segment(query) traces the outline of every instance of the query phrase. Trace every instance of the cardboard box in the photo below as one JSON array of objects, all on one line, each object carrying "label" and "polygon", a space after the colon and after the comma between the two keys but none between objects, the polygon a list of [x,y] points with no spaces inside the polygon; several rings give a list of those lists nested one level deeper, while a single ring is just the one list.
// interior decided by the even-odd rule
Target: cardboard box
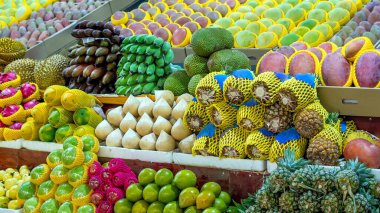
[{"label": "cardboard box", "polygon": [[376,117],[380,117],[380,112],[376,106],[379,106],[380,102],[380,89],[374,88],[367,88],[345,87],[333,87],[321,86],[317,88],[319,97],[323,106],[330,112],[337,112],[341,115],[353,116]]}]

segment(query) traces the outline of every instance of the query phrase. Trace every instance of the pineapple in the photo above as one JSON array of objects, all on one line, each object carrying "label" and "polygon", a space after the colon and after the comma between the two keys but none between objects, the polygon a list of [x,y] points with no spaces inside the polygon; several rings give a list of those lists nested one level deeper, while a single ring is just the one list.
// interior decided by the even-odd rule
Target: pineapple
[{"label": "pineapple", "polygon": [[328,117],[328,113],[326,109],[321,105],[319,101],[315,101],[315,102],[309,105],[308,106],[297,113],[294,120],[294,124],[297,131],[301,136],[306,138],[309,139],[313,138],[316,135],[323,129],[325,121]]},{"label": "pineapple", "polygon": [[368,183],[368,189],[371,195],[376,198],[379,199],[380,199],[380,182],[378,182],[374,179],[371,179]]},{"label": "pineapple", "polygon": [[[222,72],[213,72],[208,74],[203,78],[201,79],[196,88],[195,93],[197,100],[203,105],[208,106],[215,103],[223,101],[223,96],[220,83],[223,83],[227,76],[226,76],[224,71]],[[220,82],[216,79],[221,76],[221,82]]]},{"label": "pineapple", "polygon": [[252,97],[251,92],[251,88],[252,80],[254,79],[254,75],[250,70],[246,69],[240,69],[242,70],[237,70],[233,71],[231,76],[230,76],[224,81],[223,86],[223,90],[224,100],[232,104],[240,106],[246,102]]},{"label": "pineapple", "polygon": [[297,211],[298,207],[298,202],[297,202],[299,198],[297,197],[297,193],[295,192],[289,191],[285,191],[287,192],[282,193],[279,199],[279,205],[282,211],[289,212],[293,212]]},{"label": "pineapple", "polygon": [[252,85],[252,94],[257,101],[262,104],[266,106],[268,106],[274,104],[278,99],[278,93],[277,91],[281,84],[285,81],[289,79],[291,77],[288,75],[283,73],[271,72],[265,72],[260,74],[253,80]]},{"label": "pineapple", "polygon": [[298,206],[299,208],[302,212],[315,213],[319,212],[319,207],[320,209],[319,203],[319,199],[318,195],[314,192],[310,191],[307,191],[301,195],[298,202]]},{"label": "pineapple", "polygon": [[347,193],[353,200],[354,196],[354,192],[355,194],[359,188],[359,178],[357,174],[354,171],[350,170],[342,170],[338,172],[335,179],[335,183],[336,187],[338,190],[343,196],[343,201],[345,201],[347,196]]},{"label": "pineapple", "polygon": [[312,178],[312,188],[325,194],[335,189],[335,183],[334,181],[335,177],[337,171],[333,169],[327,169],[320,167],[316,167],[317,169],[317,171]]},{"label": "pineapple", "polygon": [[191,101],[188,105],[184,114],[183,119],[184,125],[194,132],[198,132],[202,130],[203,127],[207,124],[209,120],[208,116],[206,112],[206,108],[196,101]]},{"label": "pineapple", "polygon": [[334,191],[336,192],[332,192],[324,196],[321,201],[321,211],[324,213],[337,213],[341,212],[341,199],[338,192]]},{"label": "pineapple", "polygon": [[312,160],[313,163],[317,165],[324,165],[333,166],[337,165],[340,155],[339,151],[339,147],[337,143],[328,139],[324,137],[317,137],[313,139],[312,139],[307,150],[307,154],[306,155],[309,160]]},{"label": "pineapple", "polygon": [[268,185],[266,185],[260,189],[256,194],[256,200],[257,204],[261,209],[265,209],[268,210],[277,205],[276,201],[275,194],[271,193],[269,189]]},{"label": "pineapple", "polygon": [[357,193],[353,198],[349,197],[348,199],[344,201],[344,212],[347,213],[367,213],[370,209],[370,204],[365,195],[361,194],[362,193]]},{"label": "pineapple", "polygon": [[360,185],[360,187],[365,188],[367,191],[369,188],[369,183],[374,180],[374,176],[372,173],[371,169],[367,168],[366,168],[365,164],[358,161],[358,159],[354,160],[350,160],[345,163],[341,168],[341,169],[346,170],[351,170],[355,172],[359,179]]},{"label": "pineapple", "polygon": [[262,209],[257,205],[254,205],[250,206],[246,211],[245,209],[245,213],[266,213],[266,211]]},{"label": "pineapple", "polygon": [[308,166],[294,172],[291,176],[290,180],[291,180],[290,188],[295,191],[299,192],[303,192],[309,189],[313,189],[311,187],[312,183],[312,179],[314,175],[316,172],[316,168],[313,166]]},{"label": "pineapple", "polygon": [[292,120],[292,113],[289,112],[285,110],[285,108],[281,106],[277,101],[274,105],[268,107],[264,115],[264,122],[265,128],[274,133],[278,133],[283,131],[287,129],[291,126]]}]

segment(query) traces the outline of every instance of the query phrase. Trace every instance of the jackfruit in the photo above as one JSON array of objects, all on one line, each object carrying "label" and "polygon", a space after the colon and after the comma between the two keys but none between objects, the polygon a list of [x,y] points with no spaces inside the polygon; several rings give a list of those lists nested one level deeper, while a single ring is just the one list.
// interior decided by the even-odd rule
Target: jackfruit
[{"label": "jackfruit", "polygon": [[44,60],[36,63],[36,65],[34,70],[34,74],[36,85],[37,83],[40,88],[40,89],[44,89],[52,85],[63,85],[65,84],[65,80],[62,75],[62,71],[68,66],[68,62],[69,62],[67,58],[61,55],[54,55]]},{"label": "jackfruit", "polygon": [[207,64],[208,59],[194,54],[190,54],[192,55],[187,56],[184,61],[184,67],[186,72],[189,77],[193,77],[194,75],[201,74],[206,74],[208,73]]},{"label": "jackfruit", "polygon": [[24,57],[26,53],[26,48],[22,43],[12,39],[8,38],[0,38],[0,61],[2,61],[2,64],[5,65],[15,60],[20,59]]},{"label": "jackfruit", "polygon": [[35,60],[29,59],[20,59],[15,61],[14,61],[9,64],[5,67],[4,72],[6,73],[14,71],[21,77],[21,82],[22,84],[26,82],[35,82],[34,74],[34,70],[36,62]]},{"label": "jackfruit", "polygon": [[229,71],[233,71],[239,69],[250,69],[251,67],[249,58],[242,52],[237,50],[233,50],[228,49],[224,50],[221,50],[216,52],[211,55],[207,63],[208,69],[211,72],[216,72],[224,70]]},{"label": "jackfruit", "polygon": [[201,79],[207,75],[208,74],[198,74],[191,77],[191,78],[188,84],[188,91],[191,95],[195,96],[195,91],[198,84]]},{"label": "jackfruit", "polygon": [[164,84],[164,90],[169,90],[173,92],[175,96],[178,96],[188,92],[188,86],[190,79],[190,78],[186,73],[185,71],[178,71],[169,75],[166,80]]},{"label": "jackfruit", "polygon": [[232,35],[232,33],[225,29],[213,27],[214,28],[204,28],[196,31],[192,36],[190,44],[194,52],[198,55],[204,57],[208,57],[215,52],[221,50],[226,49],[230,49],[232,48],[234,43],[234,39]]}]

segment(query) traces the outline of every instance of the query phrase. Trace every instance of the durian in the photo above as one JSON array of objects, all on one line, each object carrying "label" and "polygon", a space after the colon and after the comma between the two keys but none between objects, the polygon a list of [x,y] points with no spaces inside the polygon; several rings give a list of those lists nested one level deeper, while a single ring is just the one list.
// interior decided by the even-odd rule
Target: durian
[{"label": "durian", "polygon": [[14,61],[9,64],[5,67],[4,72],[6,73],[14,71],[21,77],[21,83],[30,82],[35,82],[34,73],[35,63],[36,65],[35,60],[29,59],[21,59]]},{"label": "durian", "polygon": [[0,38],[0,60],[3,62],[7,62],[5,65],[13,61],[24,57],[26,52],[26,48],[22,43],[12,39],[8,38]]},{"label": "durian", "polygon": [[62,75],[62,71],[68,66],[68,59],[65,57],[61,55],[54,55],[44,60],[36,63],[35,70],[34,68],[34,73],[35,81],[41,89],[44,89],[52,85],[63,85],[65,84],[65,80]]}]

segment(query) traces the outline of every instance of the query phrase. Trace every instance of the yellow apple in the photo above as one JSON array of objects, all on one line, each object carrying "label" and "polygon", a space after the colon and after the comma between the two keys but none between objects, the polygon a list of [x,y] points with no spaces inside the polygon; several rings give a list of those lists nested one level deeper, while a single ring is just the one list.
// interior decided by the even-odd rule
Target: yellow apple
[{"label": "yellow apple", "polygon": [[21,174],[19,172],[15,172],[13,175],[13,178],[15,178],[19,180],[22,178]]},{"label": "yellow apple", "polygon": [[18,198],[17,197],[19,186],[17,185],[15,185],[11,187],[8,191],[9,191],[9,195],[8,197],[13,200]]},{"label": "yellow apple", "polygon": [[8,209],[14,209],[12,210],[19,209],[22,207],[21,201],[20,203],[18,200],[17,200],[13,200],[9,201],[8,205]]},{"label": "yellow apple", "polygon": [[5,181],[4,185],[7,190],[11,189],[10,188],[18,183],[18,180],[15,178],[10,178],[6,180]]},{"label": "yellow apple", "polygon": [[3,170],[0,170],[0,181],[4,180],[3,179],[4,174],[5,174],[7,173]]},{"label": "yellow apple", "polygon": [[16,170],[12,168],[8,168],[4,171],[6,171],[6,173],[11,174],[13,174]]},{"label": "yellow apple", "polygon": [[0,199],[0,208],[7,208],[8,202],[9,202],[9,198],[7,197],[1,196]]},{"label": "yellow apple", "polygon": [[27,169],[29,168],[25,165],[23,165],[18,169],[21,170]]},{"label": "yellow apple", "polygon": [[3,180],[4,182],[8,179],[12,178],[12,175],[7,173],[3,175]]},{"label": "yellow apple", "polygon": [[5,195],[5,188],[4,187],[0,187],[0,197]]},{"label": "yellow apple", "polygon": [[30,170],[26,169],[22,169],[21,171],[20,169],[20,174],[22,175],[26,175],[24,174],[29,175],[30,174]]},{"label": "yellow apple", "polygon": [[24,182],[30,181],[31,177],[28,175],[23,175],[22,180]]}]

